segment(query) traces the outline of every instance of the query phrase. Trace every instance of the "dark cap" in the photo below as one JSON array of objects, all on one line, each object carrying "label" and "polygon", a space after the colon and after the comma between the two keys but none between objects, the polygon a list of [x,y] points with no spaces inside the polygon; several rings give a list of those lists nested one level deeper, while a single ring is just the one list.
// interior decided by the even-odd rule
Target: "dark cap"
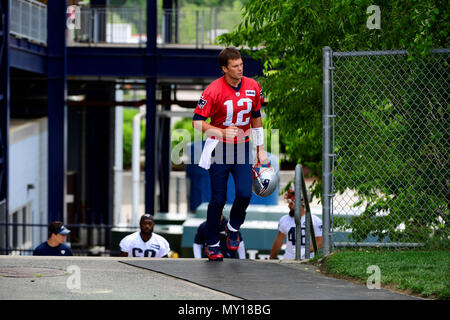
[{"label": "dark cap", "polygon": [[62,222],[57,221],[53,221],[49,226],[49,233],[60,234],[65,236],[69,235],[71,231],[64,226]]},{"label": "dark cap", "polygon": [[153,215],[147,214],[143,214],[145,215],[142,215],[140,219],[140,223],[141,223],[145,220],[150,220],[154,221]]},{"label": "dark cap", "polygon": [[54,233],[63,235],[68,236],[66,235],[70,234],[71,231],[64,226],[62,226]]}]

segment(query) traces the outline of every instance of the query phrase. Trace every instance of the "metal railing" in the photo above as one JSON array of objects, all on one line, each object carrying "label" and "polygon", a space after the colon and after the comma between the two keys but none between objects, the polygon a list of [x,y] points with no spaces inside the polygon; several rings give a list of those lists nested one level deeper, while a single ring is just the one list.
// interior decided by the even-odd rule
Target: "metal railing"
[{"label": "metal railing", "polygon": [[[198,48],[217,43],[217,36],[230,31],[241,21],[241,12],[234,9],[220,8],[206,8],[204,9],[183,9],[158,11],[157,41],[158,45],[178,44],[185,45],[194,45]],[[68,45],[85,44],[93,45],[98,44],[122,44],[144,46],[146,42],[146,18],[145,11],[141,8],[109,8],[81,8],[79,14],[79,28],[73,29],[69,35]]]},{"label": "metal railing", "polygon": [[32,0],[10,0],[10,33],[18,37],[27,39],[42,44],[47,44],[47,7],[45,4]]},{"label": "metal railing", "polygon": [[161,36],[159,40],[159,44],[174,44],[195,45],[197,47],[203,47],[206,45],[213,45],[217,44],[217,37],[222,34],[232,31],[241,21],[241,11],[235,9],[220,7],[210,7],[212,8],[197,9],[163,10],[158,22],[158,32]]},{"label": "metal railing", "polygon": [[[139,7],[120,8],[108,7],[100,8],[78,7],[74,14],[75,28],[68,28],[67,45],[87,44],[91,45],[100,44],[114,44],[145,46],[146,42],[146,11]],[[241,11],[232,8],[216,7],[198,9],[167,9],[158,11],[158,22],[157,43],[161,45],[175,44],[188,45],[194,45],[198,48],[202,48],[206,45],[217,45],[217,36],[231,31],[241,22]],[[33,0],[10,0],[10,34],[46,45],[47,39],[47,5]]]},{"label": "metal railing", "polygon": [[146,21],[145,10],[137,7],[135,8],[81,8],[75,19],[81,20],[76,24],[80,27],[71,30],[68,40],[68,45],[75,43],[81,43],[96,44],[100,43],[117,44],[132,44],[140,46],[146,43]]},{"label": "metal railing", "polygon": [[[302,239],[301,210],[302,203],[305,207],[305,242],[304,247],[305,255],[305,259],[310,259],[310,251],[311,241],[313,248],[315,256],[318,251],[318,246],[317,246],[315,233],[311,214],[310,203],[308,196],[307,191],[305,180],[302,167],[300,164],[297,164],[295,168],[295,199],[304,199],[301,201],[295,201],[294,210],[295,212],[294,217],[296,228],[296,234],[295,239]],[[295,259],[300,260],[302,255],[301,254],[301,241],[295,241]],[[324,248],[324,252],[328,252],[328,248]]]},{"label": "metal railing", "polygon": [[332,240],[335,246],[415,246],[449,240],[450,234],[449,220],[450,214],[450,174],[449,155],[450,147],[449,124],[450,115],[448,90],[450,86],[448,66],[450,55],[450,49],[432,50],[429,56],[412,60],[406,51],[354,52],[334,52],[329,48],[324,48],[324,173],[324,207],[330,202]]}]

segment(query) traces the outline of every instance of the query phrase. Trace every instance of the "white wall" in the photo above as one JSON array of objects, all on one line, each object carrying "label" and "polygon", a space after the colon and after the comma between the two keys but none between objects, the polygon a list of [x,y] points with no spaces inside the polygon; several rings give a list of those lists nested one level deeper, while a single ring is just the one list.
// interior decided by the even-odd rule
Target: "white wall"
[{"label": "white wall", "polygon": [[[11,119],[10,123],[9,158],[9,180],[8,211],[10,215],[17,210],[29,204],[31,212],[31,220],[26,223],[43,224],[47,224],[47,189],[48,139],[47,118],[40,119]],[[41,242],[47,239],[47,228],[41,228],[35,227],[32,233],[32,243],[28,244],[28,248],[34,248]]]}]

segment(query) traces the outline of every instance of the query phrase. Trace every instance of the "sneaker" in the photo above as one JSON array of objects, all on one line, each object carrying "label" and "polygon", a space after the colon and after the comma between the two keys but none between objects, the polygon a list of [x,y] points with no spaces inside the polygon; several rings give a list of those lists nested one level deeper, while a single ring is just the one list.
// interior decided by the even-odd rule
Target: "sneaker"
[{"label": "sneaker", "polygon": [[206,246],[205,249],[205,253],[210,261],[223,261],[223,256],[220,250],[220,247],[218,246]]},{"label": "sneaker", "polygon": [[239,232],[235,232],[229,231],[227,227],[226,226],[226,231],[228,235],[226,239],[226,243],[227,247],[230,251],[234,251],[238,250],[239,246],[241,240],[239,236]]}]

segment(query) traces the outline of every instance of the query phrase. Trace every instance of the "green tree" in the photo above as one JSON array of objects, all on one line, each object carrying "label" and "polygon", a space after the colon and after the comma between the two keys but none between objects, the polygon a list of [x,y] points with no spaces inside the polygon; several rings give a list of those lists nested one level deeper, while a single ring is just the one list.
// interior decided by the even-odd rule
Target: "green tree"
[{"label": "green tree", "polygon": [[343,194],[347,190],[357,190],[360,199],[354,207],[365,206],[364,212],[344,225],[353,230],[352,238],[361,241],[371,234],[382,240],[385,236],[396,242],[426,242],[431,237],[443,240],[450,235],[449,221],[450,191],[448,183],[450,179],[449,154],[450,146],[450,132],[444,129],[450,127],[450,109],[448,105],[448,70],[449,53],[434,53],[430,56],[407,61],[408,57],[404,55],[353,57],[334,57],[334,102],[336,107],[335,128],[335,152],[337,156],[334,173],[335,192]]},{"label": "green tree", "polygon": [[[140,111],[134,108],[124,108],[123,111],[123,166],[125,170],[131,168],[132,156],[132,143],[133,123],[133,119],[135,115]],[[145,150],[145,137],[146,125],[144,119],[141,119],[141,128],[140,132],[141,136],[140,138],[141,144],[141,150]]]},{"label": "green tree", "polygon": [[[264,76],[260,81],[270,102],[266,108],[272,127],[283,128],[283,140],[286,144],[286,153],[293,159],[311,167],[316,175],[320,173],[321,146],[322,74],[322,48],[328,46],[337,51],[408,49],[414,54],[426,54],[432,47],[445,47],[448,43],[449,24],[448,19],[447,1],[377,1],[381,11],[381,29],[368,29],[366,25],[369,16],[366,11],[373,1],[369,0],[314,1],[300,0],[249,0],[243,9],[243,19],[235,31],[221,36],[219,41],[223,44],[241,47],[243,52],[264,63]],[[252,48],[259,50],[244,49],[244,46]]]},{"label": "green tree", "polygon": [[[337,51],[376,50],[407,49],[410,54],[407,60],[411,61],[419,57],[426,56],[432,48],[440,48],[448,46],[449,38],[448,2],[429,0],[420,1],[392,0],[376,1],[380,9],[381,29],[368,29],[367,22],[371,15],[366,9],[374,3],[370,0],[310,0],[249,0],[243,10],[243,20],[233,32],[220,37],[220,43],[240,47],[243,52],[264,63],[264,75],[260,80],[269,102],[265,110],[268,117],[268,125],[274,128],[281,128],[281,139],[286,146],[286,154],[293,160],[309,167],[314,175],[321,177],[322,125],[322,48],[328,46]],[[407,194],[380,184],[363,183],[350,186],[349,180],[345,180],[340,187],[351,187],[368,200],[367,211],[376,212],[387,207],[391,209],[396,206],[390,201],[406,196]],[[442,215],[448,214],[449,205],[444,193],[439,193],[440,199],[434,199],[434,216],[440,211]],[[388,127],[393,136],[399,130],[408,130],[409,123],[389,124]],[[362,164],[359,168],[351,168],[355,174],[365,175],[365,170],[372,170],[369,163]],[[361,236],[362,239],[370,231],[383,229],[372,224]],[[373,197],[373,189],[382,190],[383,196]],[[321,190],[320,182],[312,193],[317,196]],[[426,180],[420,185],[430,184],[435,185],[432,180]],[[442,118],[448,117],[448,108]],[[390,103],[385,101],[380,108]],[[425,217],[429,212],[424,213],[420,214]],[[419,199],[425,199],[424,193]],[[396,208],[400,210],[398,202]],[[442,145],[448,148],[448,144]]]}]

